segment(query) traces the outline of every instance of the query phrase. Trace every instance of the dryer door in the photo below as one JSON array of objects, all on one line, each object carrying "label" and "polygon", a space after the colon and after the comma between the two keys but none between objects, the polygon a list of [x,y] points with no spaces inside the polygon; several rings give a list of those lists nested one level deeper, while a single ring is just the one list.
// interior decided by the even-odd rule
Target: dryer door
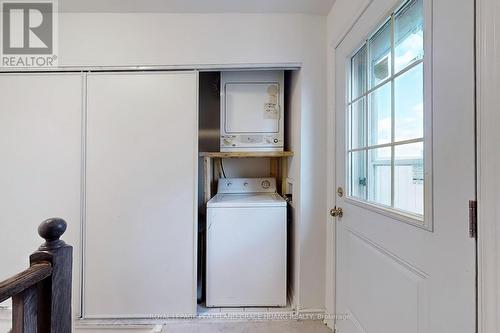
[{"label": "dryer door", "polygon": [[224,129],[227,134],[233,134],[250,133],[254,134],[261,133],[277,133],[279,130],[279,123],[281,112],[281,107],[279,101],[280,87],[278,83],[251,83],[234,82],[230,83],[226,83],[224,88],[225,94],[225,118]]}]

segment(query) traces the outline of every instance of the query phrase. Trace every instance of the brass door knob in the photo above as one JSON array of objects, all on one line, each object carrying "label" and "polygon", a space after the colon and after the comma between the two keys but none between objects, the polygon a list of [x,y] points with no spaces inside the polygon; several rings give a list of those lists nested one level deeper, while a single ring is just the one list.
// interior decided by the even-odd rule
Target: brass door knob
[{"label": "brass door knob", "polygon": [[330,214],[332,217],[336,217],[341,218],[343,216],[343,212],[342,208],[338,207],[335,206],[334,208],[330,210]]}]

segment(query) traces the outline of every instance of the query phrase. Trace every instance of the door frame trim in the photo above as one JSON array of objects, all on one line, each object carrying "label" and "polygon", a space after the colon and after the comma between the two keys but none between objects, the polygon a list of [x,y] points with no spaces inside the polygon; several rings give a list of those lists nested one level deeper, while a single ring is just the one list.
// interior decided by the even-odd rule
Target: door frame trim
[{"label": "door frame trim", "polygon": [[[340,32],[332,31],[332,35],[328,41],[327,54],[327,93],[327,128],[331,129],[335,128],[336,123],[335,108],[336,97],[335,92],[335,64],[337,53],[337,48],[349,33],[374,0],[365,0],[363,4],[357,7],[352,14],[351,18],[342,28]],[[325,270],[326,274],[325,281],[325,323],[330,329],[335,330],[336,312],[336,221],[328,212],[325,212],[326,222],[326,257]],[[326,191],[327,207],[332,209],[336,202],[336,191],[332,184],[336,184],[335,152],[336,148],[335,132],[327,129],[327,152],[326,156],[327,168],[327,186]],[[333,5],[331,11],[333,12],[338,2]]]},{"label": "door frame trim", "polygon": [[500,84],[500,68],[498,61],[500,54],[500,7],[497,0],[476,0],[476,70],[477,98],[476,102],[477,130],[476,138],[477,142],[477,174],[478,226],[477,260],[478,288],[477,292],[478,302],[478,333],[494,333],[500,331],[500,321],[497,316],[500,311],[500,256],[498,252],[500,245],[500,229],[497,225],[500,213],[497,207],[500,200],[498,170],[500,166],[500,152],[496,143],[500,141],[500,134],[494,126],[500,124],[500,115],[497,110],[500,103],[498,92]]}]

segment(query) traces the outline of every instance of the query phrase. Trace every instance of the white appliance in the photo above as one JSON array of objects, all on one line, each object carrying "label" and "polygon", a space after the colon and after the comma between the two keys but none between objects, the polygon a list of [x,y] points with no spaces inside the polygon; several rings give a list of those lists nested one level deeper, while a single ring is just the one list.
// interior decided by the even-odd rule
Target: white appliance
[{"label": "white appliance", "polygon": [[221,73],[221,127],[220,150],[224,152],[239,151],[283,151],[284,143],[284,71],[227,71]]},{"label": "white appliance", "polygon": [[231,179],[219,179],[218,192],[207,204],[207,240],[206,263],[206,306],[211,307],[264,306],[286,306],[286,202],[276,191],[276,183],[274,178],[235,178]]}]

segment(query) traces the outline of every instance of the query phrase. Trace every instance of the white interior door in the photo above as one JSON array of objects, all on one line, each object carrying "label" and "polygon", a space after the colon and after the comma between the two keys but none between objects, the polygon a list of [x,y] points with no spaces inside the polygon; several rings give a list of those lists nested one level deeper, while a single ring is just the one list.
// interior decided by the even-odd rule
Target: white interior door
[{"label": "white interior door", "polygon": [[340,333],[440,333],[444,332],[469,333],[475,331],[475,242],[468,234],[468,201],[475,198],[474,147],[473,0],[413,0],[407,1],[373,0],[335,52],[336,188],[343,188],[342,196],[336,194],[336,206],[343,209],[343,217],[336,217],[336,313],[348,315],[349,320],[338,320],[336,326]]},{"label": "white interior door", "polygon": [[195,276],[196,254],[195,250],[196,236],[194,227],[197,214],[197,74],[193,72],[155,72],[151,73],[97,73],[88,75],[87,86],[86,209],[84,263],[84,317],[91,318],[144,317],[149,318],[154,315],[169,316],[181,314],[194,314],[196,309]]}]

